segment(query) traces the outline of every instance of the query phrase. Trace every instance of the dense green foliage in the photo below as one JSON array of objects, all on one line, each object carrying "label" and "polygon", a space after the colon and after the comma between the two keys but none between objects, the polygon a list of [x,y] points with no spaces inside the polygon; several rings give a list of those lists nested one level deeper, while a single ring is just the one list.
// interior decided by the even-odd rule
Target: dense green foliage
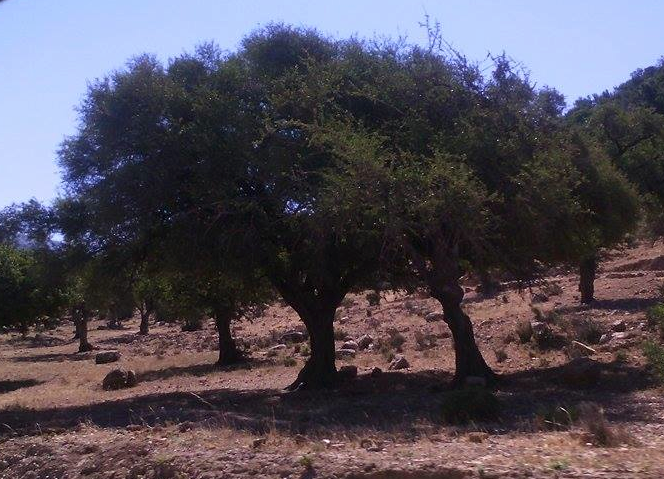
[{"label": "dense green foliage", "polygon": [[[30,273],[51,258],[66,307],[84,335],[92,311],[116,322],[139,310],[142,334],[147,334],[149,317],[182,321],[186,330],[196,328],[205,317],[214,319],[220,334],[220,364],[229,364],[242,358],[231,337],[230,322],[279,295],[298,313],[309,333],[312,355],[291,388],[330,385],[335,380],[334,313],[348,291],[381,288],[388,279],[392,287],[425,287],[442,306],[455,343],[457,382],[473,376],[494,377],[475,344],[471,321],[461,308],[463,275],[501,275],[519,279],[532,279],[553,264],[581,264],[583,297],[590,300],[599,251],[622,241],[635,227],[644,206],[654,226],[664,197],[664,132],[661,66],[640,72],[613,93],[580,101],[565,115],[563,97],[551,88],[536,88],[503,57],[493,58],[494,70],[486,75],[460,55],[438,51],[434,40],[428,49],[400,43],[331,40],[314,31],[273,24],[246,37],[237,53],[223,54],[211,44],[162,64],[151,56],[136,57],[122,69],[92,84],[81,106],[79,131],[65,140],[59,153],[65,195],[50,210],[34,203],[6,211],[0,223],[0,242],[5,243],[7,287],[24,291],[30,308],[40,293]],[[11,307],[18,322],[37,318],[44,310],[25,310],[19,301]]]}]

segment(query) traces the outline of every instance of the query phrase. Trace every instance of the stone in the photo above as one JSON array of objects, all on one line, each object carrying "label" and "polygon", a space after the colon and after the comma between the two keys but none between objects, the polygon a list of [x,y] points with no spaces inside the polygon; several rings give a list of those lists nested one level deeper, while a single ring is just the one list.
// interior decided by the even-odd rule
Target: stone
[{"label": "stone", "polygon": [[357,366],[353,365],[344,365],[339,369],[338,374],[339,378],[344,380],[348,379],[352,379],[356,378],[358,374],[358,370]]},{"label": "stone", "polygon": [[609,333],[602,334],[599,340],[599,344],[605,344],[609,342],[612,338],[612,333],[608,332]]},{"label": "stone", "polygon": [[464,381],[464,385],[469,388],[476,387],[482,388],[486,387],[486,380],[484,377],[478,376],[467,376]]},{"label": "stone", "polygon": [[358,350],[359,348],[359,346],[357,342],[353,340],[348,340],[342,344],[341,349],[347,349]]},{"label": "stone", "polygon": [[111,371],[104,377],[102,385],[104,390],[116,390],[135,386],[137,383],[137,379],[134,370],[126,370],[118,368]]},{"label": "stone", "polygon": [[306,341],[307,337],[306,337],[305,333],[298,331],[290,331],[283,334],[280,338],[280,343],[300,343]]},{"label": "stone", "polygon": [[580,356],[590,356],[596,354],[596,350],[578,341],[573,340],[570,347],[572,351]]},{"label": "stone", "polygon": [[364,350],[368,348],[374,342],[374,338],[371,336],[367,334],[366,334],[362,336],[357,340],[357,345],[359,350]]},{"label": "stone", "polygon": [[401,355],[397,355],[392,361],[389,366],[390,371],[391,370],[399,370],[409,368],[410,366],[408,362],[405,357]]},{"label": "stone", "polygon": [[626,324],[624,320],[619,320],[614,322],[611,326],[611,330],[615,332],[625,332],[626,330]]},{"label": "stone", "polygon": [[335,351],[335,357],[338,359],[350,358],[354,358],[357,352],[353,349],[344,349],[342,348]]},{"label": "stone", "polygon": [[121,357],[120,351],[113,350],[109,351],[100,352],[96,354],[95,359],[96,364],[105,364],[114,362],[118,361]]},{"label": "stone", "polygon": [[267,439],[264,437],[259,437],[261,438],[257,438],[252,441],[252,447],[254,448],[258,448],[263,445],[265,444]]},{"label": "stone", "polygon": [[440,312],[431,312],[425,315],[425,321],[430,322],[439,322],[444,320],[444,313]]}]

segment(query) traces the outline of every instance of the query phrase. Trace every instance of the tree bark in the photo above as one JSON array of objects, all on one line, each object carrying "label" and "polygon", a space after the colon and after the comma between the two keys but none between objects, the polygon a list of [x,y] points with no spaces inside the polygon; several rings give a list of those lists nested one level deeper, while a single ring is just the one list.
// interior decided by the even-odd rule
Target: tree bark
[{"label": "tree bark", "polygon": [[596,277],[597,265],[597,260],[596,256],[592,256],[581,261],[580,268],[580,274],[579,289],[581,296],[581,303],[587,304],[594,301],[594,282]]},{"label": "tree bark", "polygon": [[78,352],[87,352],[93,350],[93,346],[89,343],[88,338],[88,328],[89,312],[85,308],[85,306],[80,307],[78,312],[75,313],[75,322],[77,334],[79,341],[79,347]]},{"label": "tree bark", "polygon": [[218,332],[219,346],[219,357],[216,364],[224,366],[227,365],[235,364],[244,360],[244,356],[238,348],[230,330],[231,318],[231,314],[217,314],[215,317],[215,321]]},{"label": "tree bark", "polygon": [[141,309],[140,312],[140,318],[139,335],[148,335],[149,333],[149,323],[150,311],[146,309]]},{"label": "tree bark", "polygon": [[464,386],[468,377],[480,377],[485,379],[488,384],[496,381],[497,376],[488,365],[482,355],[476,343],[472,323],[469,317],[464,313],[461,304],[464,294],[463,289],[456,281],[453,283],[431,288],[433,297],[437,299],[442,305],[444,314],[444,320],[450,329],[452,334],[455,352],[455,372],[453,380],[453,386]]},{"label": "tree bark", "polygon": [[285,389],[292,391],[302,389],[314,389],[332,387],[336,382],[336,376],[334,330],[333,324],[336,305],[311,311],[297,311],[306,326],[310,339],[311,355],[299,373],[295,381]]}]

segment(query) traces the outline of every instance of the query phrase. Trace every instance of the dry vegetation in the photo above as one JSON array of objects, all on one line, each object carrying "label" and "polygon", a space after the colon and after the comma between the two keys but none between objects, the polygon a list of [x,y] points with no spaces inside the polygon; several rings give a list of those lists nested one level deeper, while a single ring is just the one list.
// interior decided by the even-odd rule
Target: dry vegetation
[{"label": "dry vegetation", "polygon": [[[374,347],[338,361],[337,366],[356,364],[359,376],[340,385],[334,393],[309,391],[283,392],[308,355],[304,342],[269,353],[283,333],[299,328],[295,312],[277,303],[269,308],[261,320],[236,323],[235,332],[252,359],[238,368],[215,368],[217,338],[212,322],[202,331],[182,333],[177,326],[155,325],[148,337],[136,336],[137,320],[129,322],[125,330],[104,330],[101,321],[91,324],[90,340],[101,350],[116,349],[123,355],[118,364],[96,365],[93,353],[75,354],[71,323],[30,336],[6,335],[0,337],[0,478],[88,477],[93,478],[339,477],[361,478],[562,477],[664,477],[664,397],[657,384],[656,370],[648,366],[642,348],[644,341],[658,337],[658,323],[645,313],[657,304],[664,275],[664,245],[658,243],[610,253],[597,280],[597,301],[590,306],[579,306],[576,275],[562,273],[531,289],[510,286],[489,298],[478,295],[470,283],[464,305],[473,320],[480,348],[502,379],[493,399],[485,392],[451,391],[446,388],[453,370],[452,340],[443,323],[423,319],[438,308],[435,301],[420,295],[386,294],[377,305],[375,295],[351,295],[336,314],[337,346],[368,333],[374,337]],[[118,365],[137,371],[137,387],[105,392],[100,385],[107,372]],[[395,354],[404,354],[411,367],[391,372],[387,367]],[[470,417],[458,416],[458,411],[468,411],[470,402],[477,412]]]}]

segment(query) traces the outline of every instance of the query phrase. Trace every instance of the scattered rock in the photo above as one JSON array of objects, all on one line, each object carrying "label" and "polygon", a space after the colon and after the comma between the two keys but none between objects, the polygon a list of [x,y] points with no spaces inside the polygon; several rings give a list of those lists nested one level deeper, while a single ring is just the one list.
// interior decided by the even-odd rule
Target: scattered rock
[{"label": "scattered rock", "polygon": [[620,320],[615,322],[611,324],[611,330],[615,332],[625,332],[626,330],[626,324],[624,320]]},{"label": "scattered rock", "polygon": [[335,355],[337,359],[350,358],[354,358],[356,354],[356,350],[352,349],[342,349],[344,348],[336,350],[336,351]]},{"label": "scattered rock", "polygon": [[599,344],[605,344],[609,342],[612,338],[612,333],[610,332],[604,334],[600,337]]},{"label": "scattered rock", "polygon": [[368,348],[374,341],[373,337],[367,334],[366,334],[362,336],[357,340],[357,345],[359,350],[364,350]]},{"label": "scattered rock", "polygon": [[343,380],[353,379],[357,377],[358,373],[358,368],[354,365],[345,365],[340,368],[338,372],[338,376]]},{"label": "scattered rock", "polygon": [[409,368],[410,366],[408,362],[405,357],[401,355],[397,355],[392,361],[389,366],[390,371],[391,370],[399,370]]},{"label": "scattered rock", "polygon": [[440,312],[431,312],[425,315],[425,321],[430,322],[436,322],[443,321],[444,319],[444,313]]},{"label": "scattered rock", "polygon": [[280,338],[280,343],[299,343],[304,342],[307,338],[305,333],[298,331],[290,331],[283,334]]},{"label": "scattered rock", "polygon": [[114,362],[118,361],[121,357],[120,351],[112,350],[114,351],[106,351],[100,352],[96,354],[95,359],[96,364],[105,364]]},{"label": "scattered rock", "polygon": [[137,382],[136,376],[134,370],[114,369],[107,374],[103,380],[102,386],[104,390],[114,390],[136,386]]},{"label": "scattered rock", "polygon": [[359,346],[357,342],[352,340],[348,340],[350,341],[347,341],[342,344],[341,349],[350,349],[355,351],[359,349]]},{"label": "scattered rock", "polygon": [[573,352],[579,356],[590,356],[596,354],[596,350],[578,341],[573,340],[570,347]]}]

